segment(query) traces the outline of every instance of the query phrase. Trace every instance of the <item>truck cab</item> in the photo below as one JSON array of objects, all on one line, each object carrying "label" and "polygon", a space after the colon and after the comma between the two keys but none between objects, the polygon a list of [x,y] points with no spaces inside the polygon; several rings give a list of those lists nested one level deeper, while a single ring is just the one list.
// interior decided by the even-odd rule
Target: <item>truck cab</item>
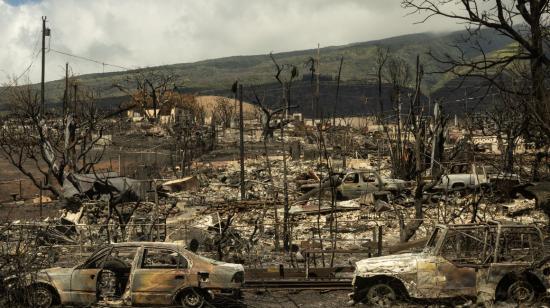
[{"label": "truck cab", "polygon": [[456,164],[450,168],[450,173],[442,176],[439,182],[435,185],[434,189],[446,191],[451,190],[474,189],[489,184],[489,179],[487,175],[486,168],[483,166],[478,166],[474,164]]},{"label": "truck cab", "polygon": [[361,260],[355,264],[352,299],[355,302],[365,302],[374,306],[390,306],[396,301],[408,298],[438,299],[447,298],[477,298],[478,302],[485,303],[497,301],[508,301],[527,304],[534,302],[538,296],[544,294],[549,286],[550,268],[544,246],[542,232],[533,225],[505,224],[498,222],[487,223],[458,225],[440,225],[436,226],[424,249],[418,253],[399,254]]}]

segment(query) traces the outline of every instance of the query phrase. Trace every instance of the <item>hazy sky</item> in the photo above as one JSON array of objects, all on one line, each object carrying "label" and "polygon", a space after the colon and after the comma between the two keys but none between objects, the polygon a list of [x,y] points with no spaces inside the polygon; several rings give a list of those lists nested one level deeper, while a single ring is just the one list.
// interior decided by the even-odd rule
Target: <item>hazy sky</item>
[{"label": "hazy sky", "polygon": [[[401,8],[399,0],[147,0],[0,0],[0,36],[3,40],[0,52],[0,82],[5,82],[11,77],[20,75],[31,65],[28,71],[31,82],[38,82],[40,77],[40,42],[41,16],[46,15],[51,33],[50,41],[45,44],[52,49],[98,60],[102,62],[133,68],[194,61],[225,56],[257,54],[313,48],[319,43],[323,46],[336,45],[379,39],[408,33],[455,30],[462,27],[445,20],[436,19],[424,24],[414,25],[420,16],[405,16],[408,12]],[[94,73],[121,69],[72,58],[50,51],[47,55],[47,81],[64,77],[64,62],[69,62],[75,74]]]}]

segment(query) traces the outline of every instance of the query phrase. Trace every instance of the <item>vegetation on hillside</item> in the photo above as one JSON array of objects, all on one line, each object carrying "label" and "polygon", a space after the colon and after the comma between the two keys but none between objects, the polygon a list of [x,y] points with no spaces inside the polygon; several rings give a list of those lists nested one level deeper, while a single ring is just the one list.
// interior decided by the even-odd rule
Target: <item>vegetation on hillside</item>
[{"label": "vegetation on hillside", "polygon": [[[185,63],[146,68],[131,71],[90,74],[78,76],[79,81],[85,86],[96,90],[102,98],[124,96],[125,94],[112,85],[123,80],[132,79],[133,76],[156,71],[177,76],[173,86],[184,88],[188,91],[202,91],[228,89],[237,78],[244,84],[253,84],[258,85],[268,83],[272,81],[271,73],[273,65],[267,51],[265,55],[237,56],[201,61],[193,63]],[[419,55],[427,73],[442,70],[441,65],[429,57],[427,53],[432,50],[436,50],[440,53],[452,55],[458,52],[454,45],[462,46],[460,42],[467,32],[461,31],[443,34],[424,33],[399,36],[381,40],[350,44],[341,46],[324,47],[320,49],[321,61],[320,73],[329,79],[337,76],[340,59],[343,55],[345,60],[343,65],[341,79],[343,85],[352,81],[374,82],[376,63],[376,47],[381,46],[387,47],[395,55],[404,59],[410,63],[414,63],[417,54]],[[299,68],[299,78],[309,80],[310,73],[306,64],[307,59],[315,54],[316,49],[277,53],[274,54],[280,62],[294,65]],[[489,52],[499,50],[509,44],[509,40],[494,33],[485,31],[484,50]],[[65,83],[61,80],[46,82],[46,99],[52,103],[61,101]],[[425,90],[430,90],[435,84],[439,88],[443,86],[440,81],[442,76],[426,74],[425,79]],[[471,48],[465,50],[465,56],[474,57],[479,56],[479,51]],[[0,97],[0,103],[6,98]]]}]

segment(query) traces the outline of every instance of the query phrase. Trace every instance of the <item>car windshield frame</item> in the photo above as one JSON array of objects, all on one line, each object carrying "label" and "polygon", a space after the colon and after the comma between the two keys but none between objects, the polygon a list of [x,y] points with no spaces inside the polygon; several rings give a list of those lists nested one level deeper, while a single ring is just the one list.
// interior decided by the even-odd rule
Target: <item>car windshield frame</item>
[{"label": "car windshield frame", "polygon": [[[497,226],[488,224],[472,224],[468,225],[457,225],[449,227],[439,247],[437,254],[445,259],[449,262],[459,267],[485,267],[494,260],[496,251],[496,241],[498,241],[499,235]],[[448,254],[454,249],[449,249],[448,244],[455,245],[460,248],[453,251],[458,255]],[[481,251],[468,249],[474,244],[481,245]],[[467,257],[466,260],[462,258]]]},{"label": "car windshield frame", "polygon": [[87,268],[88,265],[97,260],[100,256],[105,255],[109,253],[113,247],[112,246],[108,246],[106,247],[102,247],[98,249],[88,257],[85,261],[80,264],[76,265],[76,268]]},{"label": "car windshield frame", "polygon": [[[126,248],[128,247],[137,249],[141,246],[139,245],[108,245],[110,246],[105,246],[98,249],[88,257],[85,261],[80,264],[75,266],[75,268],[86,268],[92,261],[96,261],[99,257],[106,257],[106,255],[109,255],[114,248]],[[138,253],[137,250],[136,253]]]},{"label": "car windshield frame", "polygon": [[446,228],[440,226],[436,226],[425,245],[423,252],[436,252],[439,245],[445,235]]}]

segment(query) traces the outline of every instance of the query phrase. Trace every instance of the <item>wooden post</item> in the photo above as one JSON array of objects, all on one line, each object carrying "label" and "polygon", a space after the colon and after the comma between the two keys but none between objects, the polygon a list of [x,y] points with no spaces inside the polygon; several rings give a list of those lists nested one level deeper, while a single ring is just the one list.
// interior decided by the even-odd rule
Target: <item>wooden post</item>
[{"label": "wooden post", "polygon": [[289,209],[290,209],[289,205],[288,184],[287,176],[288,170],[287,171],[286,152],[286,144],[284,140],[284,127],[282,124],[280,129],[281,137],[283,160],[283,192],[284,196],[283,229],[283,244],[285,251],[290,251],[290,244],[289,223]]},{"label": "wooden post", "polygon": [[110,242],[112,241],[111,237],[110,222],[112,215],[112,208],[109,200],[107,200],[108,212],[108,218],[109,218],[106,223],[106,229],[108,241]]},{"label": "wooden post", "polygon": [[315,91],[316,105],[314,119],[318,117],[319,117],[319,111],[320,91],[320,70],[319,72],[320,66],[320,44],[318,44],[316,59],[316,71],[315,69],[316,77],[316,93]]},{"label": "wooden post", "polygon": [[157,185],[156,180],[153,180],[154,198],[155,205],[154,208],[154,219],[153,223],[154,227],[156,230],[156,236],[155,241],[158,241],[159,239],[158,228],[158,216],[159,218],[158,209],[158,198]]},{"label": "wooden post", "polygon": [[41,59],[42,57],[41,66],[41,90],[40,94],[41,104],[41,109],[40,107],[41,115],[43,116],[45,112],[45,83],[44,85],[45,79],[45,37],[50,35],[47,32],[50,30],[46,28],[46,23],[47,17],[43,15],[42,20],[42,38]]},{"label": "wooden post", "polygon": [[336,109],[338,104],[339,92],[341,76],[341,72],[343,63],[343,55],[340,60],[340,63],[338,73],[337,82],[336,95],[335,100],[333,105],[332,122],[334,128],[336,125]]},{"label": "wooden post", "polygon": [[243,87],[240,83],[239,86],[239,125],[240,147],[240,196],[241,200],[245,200],[245,177],[244,154],[244,135],[243,102]]},{"label": "wooden post", "polygon": [[41,180],[40,185],[39,202],[39,215],[40,219],[42,219],[43,213],[43,205],[42,201],[43,193],[43,180]]},{"label": "wooden post", "polygon": [[381,256],[382,254],[382,246],[383,230],[382,226],[378,226],[377,237],[377,256]]},{"label": "wooden post", "polygon": [[65,118],[67,111],[69,97],[68,93],[68,62],[66,62],[65,70],[65,86],[63,102],[62,110],[63,114],[63,121],[65,121]]},{"label": "wooden post", "polygon": [[377,171],[380,175],[381,169],[381,163],[380,146],[380,140],[377,140]]}]

